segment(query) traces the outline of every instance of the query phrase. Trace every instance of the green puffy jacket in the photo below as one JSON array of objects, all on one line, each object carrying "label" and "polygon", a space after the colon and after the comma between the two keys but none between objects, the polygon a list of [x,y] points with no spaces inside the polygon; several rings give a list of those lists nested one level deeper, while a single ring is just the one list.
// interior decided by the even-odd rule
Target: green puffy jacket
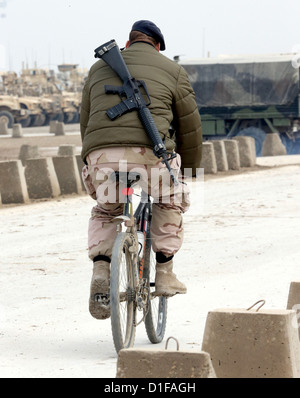
[{"label": "green puffy jacket", "polygon": [[[194,172],[200,166],[202,143],[201,121],[193,90],[183,67],[158,52],[152,45],[142,42],[136,42],[122,52],[123,57],[132,76],[138,80],[144,80],[150,94],[151,102],[149,108],[157,127],[168,151],[175,149],[181,156],[182,160],[182,168],[192,168]],[[115,105],[121,101],[118,95],[105,94],[104,85],[122,86],[121,80],[103,60],[99,60],[91,68],[83,90],[80,119],[82,143],[82,157],[84,161],[88,154],[94,150],[105,147],[122,146],[144,146],[154,148],[143,127],[135,110],[125,114],[113,121],[105,113],[107,109]],[[176,133],[171,136],[169,130],[171,124]]]}]

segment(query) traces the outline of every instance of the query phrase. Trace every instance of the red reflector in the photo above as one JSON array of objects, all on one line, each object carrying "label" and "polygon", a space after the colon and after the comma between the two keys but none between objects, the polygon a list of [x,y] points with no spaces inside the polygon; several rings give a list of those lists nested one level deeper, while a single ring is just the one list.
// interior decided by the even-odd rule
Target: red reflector
[{"label": "red reflector", "polygon": [[133,188],[129,187],[131,188],[123,188],[122,190],[122,194],[126,196],[132,195],[134,191]]}]

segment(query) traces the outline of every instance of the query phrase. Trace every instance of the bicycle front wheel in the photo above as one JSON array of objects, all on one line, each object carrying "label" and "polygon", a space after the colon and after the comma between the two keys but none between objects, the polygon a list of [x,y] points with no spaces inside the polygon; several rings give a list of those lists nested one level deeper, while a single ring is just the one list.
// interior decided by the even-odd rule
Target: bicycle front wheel
[{"label": "bicycle front wheel", "polygon": [[135,314],[136,310],[135,301],[135,288],[134,267],[135,265],[132,260],[132,256],[130,252],[130,248],[132,245],[132,239],[131,235],[125,232],[119,232],[115,241],[112,253],[111,266],[110,289],[111,323],[113,339],[116,351],[119,352],[120,349],[132,347],[135,339]]}]

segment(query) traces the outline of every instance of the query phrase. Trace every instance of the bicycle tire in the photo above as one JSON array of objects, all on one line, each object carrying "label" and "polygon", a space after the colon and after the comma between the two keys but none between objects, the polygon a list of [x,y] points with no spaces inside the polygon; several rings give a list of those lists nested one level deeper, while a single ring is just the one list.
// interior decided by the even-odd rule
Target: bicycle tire
[{"label": "bicycle tire", "polygon": [[152,249],[151,239],[150,232],[150,224],[149,226],[146,238],[146,244],[144,260],[144,277],[147,278],[147,282],[150,293],[148,300],[148,311],[145,318],[145,326],[147,335],[151,343],[155,344],[159,343],[163,340],[165,333],[167,318],[167,297],[154,297],[152,293],[153,293],[155,287],[154,283],[155,275],[155,267],[156,263],[155,254]]},{"label": "bicycle tire", "polygon": [[128,249],[132,246],[132,236],[125,232],[120,232],[117,236],[113,247],[111,263],[110,294],[111,318],[111,325],[114,344],[116,350],[118,353],[120,349],[132,347],[134,343],[136,326],[134,325],[135,319],[135,313],[136,307],[134,294],[135,290],[134,267],[131,254]]}]

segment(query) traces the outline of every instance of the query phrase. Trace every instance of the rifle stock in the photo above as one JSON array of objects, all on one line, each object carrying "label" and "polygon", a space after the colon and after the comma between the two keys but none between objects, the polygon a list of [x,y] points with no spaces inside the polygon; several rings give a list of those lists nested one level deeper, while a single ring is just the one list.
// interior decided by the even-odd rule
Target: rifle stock
[{"label": "rifle stock", "polygon": [[120,51],[115,40],[111,40],[105,43],[94,50],[95,52],[95,58],[100,58],[104,60],[115,72],[121,79],[124,83],[130,76],[130,73],[125,63],[126,62],[120,62],[120,56],[121,58]]}]

